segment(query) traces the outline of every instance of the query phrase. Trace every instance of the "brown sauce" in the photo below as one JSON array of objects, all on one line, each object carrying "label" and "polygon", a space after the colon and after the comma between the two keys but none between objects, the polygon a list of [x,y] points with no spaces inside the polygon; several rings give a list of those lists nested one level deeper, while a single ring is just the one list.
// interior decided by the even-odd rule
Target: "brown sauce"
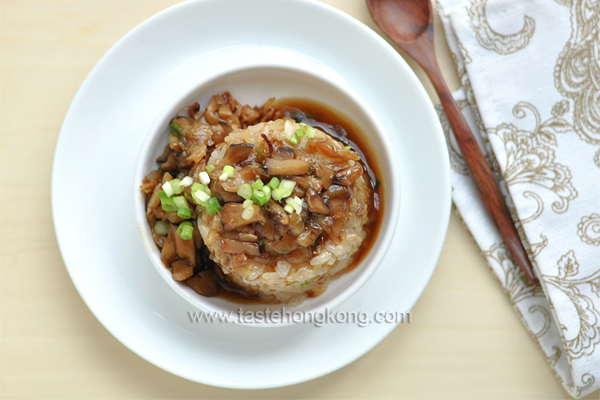
[{"label": "brown sauce", "polygon": [[[384,185],[380,184],[383,180],[383,175],[374,149],[366,133],[348,116],[320,102],[302,98],[284,98],[276,101],[274,107],[300,122],[302,122],[322,130],[357,151],[361,158],[363,166],[368,173],[373,191],[371,200],[373,205],[369,221],[364,227],[367,235],[360,247],[352,257],[349,266],[336,276],[336,278],[355,269],[364,259],[375,243],[382,223],[385,206]],[[263,302],[256,298],[250,297],[242,291],[229,286],[220,279],[221,286],[226,290],[221,290],[218,297],[241,304],[254,304]]]}]

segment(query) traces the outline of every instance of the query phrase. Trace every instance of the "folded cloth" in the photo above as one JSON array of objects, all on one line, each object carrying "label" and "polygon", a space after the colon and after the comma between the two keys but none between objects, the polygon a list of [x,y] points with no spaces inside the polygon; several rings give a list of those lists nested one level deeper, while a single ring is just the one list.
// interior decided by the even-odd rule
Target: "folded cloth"
[{"label": "folded cloth", "polygon": [[567,391],[574,397],[582,397],[600,388],[600,0],[437,0],[449,45],[455,59],[462,86],[455,96],[495,171],[542,287],[532,286],[512,259],[478,196],[443,112],[439,109],[440,118],[446,134],[450,154],[454,204],[529,332],[538,343],[548,362]]}]

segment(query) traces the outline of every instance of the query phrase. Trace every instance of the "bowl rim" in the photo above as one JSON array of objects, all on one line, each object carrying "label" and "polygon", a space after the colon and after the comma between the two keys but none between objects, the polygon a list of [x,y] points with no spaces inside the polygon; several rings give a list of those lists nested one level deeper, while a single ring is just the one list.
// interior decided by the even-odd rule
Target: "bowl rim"
[{"label": "bowl rim", "polygon": [[[384,143],[388,142],[388,136],[373,110],[341,80],[333,79],[327,74],[320,74],[311,67],[270,60],[266,62],[256,62],[234,65],[206,75],[170,99],[158,114],[147,131],[136,162],[133,185],[133,201],[138,232],[146,253],[158,273],[176,293],[190,304],[201,311],[211,313],[228,313],[231,318],[231,310],[219,308],[201,301],[204,297],[196,293],[192,294],[183,288],[183,284],[174,280],[160,258],[158,249],[152,237],[151,230],[147,222],[143,196],[139,186],[143,178],[150,172],[143,170],[149,159],[156,157],[150,151],[165,129],[165,121],[169,120],[184,106],[183,101],[197,92],[200,98],[202,89],[213,82],[229,75],[262,69],[272,69],[285,70],[310,76],[315,79],[325,81],[334,87],[353,103],[361,109],[375,128],[375,134]],[[395,160],[388,145],[378,149],[371,140],[372,150],[385,152],[385,157],[377,157],[385,176],[386,182],[384,218],[386,223],[381,226],[375,243],[380,245],[369,250],[369,254],[374,254],[373,259],[366,266],[364,259],[355,269],[361,268],[363,272],[336,296],[308,310],[302,310],[303,313],[316,313],[333,309],[354,295],[375,273],[388,251],[395,233],[400,212],[400,180]],[[288,326],[298,323],[291,321],[263,321],[245,322],[237,313],[233,313],[234,318],[227,321],[238,324],[256,327],[265,327]],[[264,303],[266,307],[280,307],[293,309],[294,306]],[[244,305],[236,302],[239,309]],[[387,160],[391,165],[382,165]]]}]

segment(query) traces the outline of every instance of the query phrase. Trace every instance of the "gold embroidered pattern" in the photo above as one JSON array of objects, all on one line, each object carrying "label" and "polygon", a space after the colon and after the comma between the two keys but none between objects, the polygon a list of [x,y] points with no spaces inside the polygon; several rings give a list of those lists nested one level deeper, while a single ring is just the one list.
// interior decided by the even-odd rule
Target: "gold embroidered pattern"
[{"label": "gold embroidered pattern", "polygon": [[493,30],[488,22],[485,10],[488,0],[473,0],[468,8],[469,17],[475,33],[477,40],[481,46],[487,49],[503,55],[514,53],[526,47],[534,33],[535,29],[535,22],[530,16],[524,16],[524,24],[522,29],[517,33],[505,35],[499,33]]}]

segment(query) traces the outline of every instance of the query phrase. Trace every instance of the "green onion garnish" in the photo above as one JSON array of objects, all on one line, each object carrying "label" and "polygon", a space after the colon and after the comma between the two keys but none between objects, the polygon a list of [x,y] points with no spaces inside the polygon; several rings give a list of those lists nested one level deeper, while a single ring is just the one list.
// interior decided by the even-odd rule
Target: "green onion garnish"
[{"label": "green onion garnish", "polygon": [[250,199],[253,193],[253,189],[251,185],[246,183],[241,185],[240,186],[237,191],[237,194],[247,200]]},{"label": "green onion garnish", "polygon": [[272,195],[272,191],[271,187],[267,186],[262,186],[264,187],[260,190],[266,195],[268,202],[271,199]]},{"label": "green onion garnish", "polygon": [[250,199],[248,199],[243,202],[243,208],[247,208],[254,204],[254,202]]},{"label": "green onion garnish", "polygon": [[173,198],[169,197],[164,191],[157,192],[157,193],[161,201],[161,206],[164,211],[168,212],[177,211],[177,207],[175,203],[174,202]]},{"label": "green onion garnish", "polygon": [[343,148],[346,150],[351,150],[352,148],[352,147],[348,145]]},{"label": "green onion garnish", "polygon": [[277,201],[280,201],[282,199],[282,195],[280,189],[274,189],[271,194],[273,199]]},{"label": "green onion garnish", "polygon": [[222,208],[219,203],[217,198],[215,197],[211,197],[210,199],[205,202],[205,207],[209,215],[213,215],[222,210]]},{"label": "green onion garnish", "polygon": [[265,239],[263,238],[261,238],[258,243],[260,246],[263,246],[265,242]]},{"label": "green onion garnish", "polygon": [[205,167],[206,172],[210,174],[216,167],[215,165],[209,164]]},{"label": "green onion garnish", "polygon": [[308,285],[309,284],[311,283],[309,282],[305,282],[301,284],[301,287],[304,287]]},{"label": "green onion garnish", "polygon": [[169,180],[162,185],[162,188],[167,197],[169,197],[173,196],[174,192],[174,190]]},{"label": "green onion garnish", "polygon": [[250,220],[254,217],[255,211],[254,207],[251,206],[244,209],[242,213],[242,218],[246,220]]},{"label": "green onion garnish", "polygon": [[159,235],[167,235],[169,227],[167,223],[163,221],[156,221],[155,225],[154,226],[154,232]]},{"label": "green onion garnish", "polygon": [[298,139],[295,134],[291,137],[290,136],[289,142],[295,145],[299,144],[298,143]]},{"label": "green onion garnish", "polygon": [[180,238],[184,240],[188,240],[192,239],[193,235],[193,227],[192,223],[188,221],[185,221],[181,223],[177,229],[177,233],[180,237]]},{"label": "green onion garnish", "polygon": [[280,184],[278,190],[280,190],[282,199],[283,198],[288,197],[292,194],[296,184],[296,182],[294,181],[283,179]]},{"label": "green onion garnish", "polygon": [[181,181],[181,186],[186,187],[187,187],[191,186],[194,182],[193,183],[193,178],[189,176],[185,176]]},{"label": "green onion garnish", "polygon": [[187,219],[191,218],[192,211],[191,210],[184,196],[178,196],[173,198],[174,203],[177,207],[177,214],[180,218]]},{"label": "green onion garnish", "polygon": [[315,129],[314,128],[309,126],[307,129],[306,134],[307,137],[310,138],[314,138],[316,133]]},{"label": "green onion garnish", "polygon": [[174,194],[180,194],[183,190],[183,186],[180,179],[173,179],[170,181],[169,182],[173,190]]},{"label": "green onion garnish", "polygon": [[211,180],[210,177],[206,171],[203,171],[199,173],[199,180],[200,180],[202,184],[207,185],[209,184]]},{"label": "green onion garnish", "polygon": [[268,199],[266,195],[263,191],[257,190],[255,190],[251,198],[254,203],[260,205],[258,206],[262,206],[268,202]]},{"label": "green onion garnish", "polygon": [[264,185],[264,184],[261,179],[257,179],[254,183],[251,184],[251,187],[256,190],[261,189]]},{"label": "green onion garnish", "polygon": [[204,192],[210,196],[212,195],[210,189],[207,185],[203,184],[194,183],[191,188],[192,192],[194,192],[200,190]]},{"label": "green onion garnish", "polygon": [[277,189],[278,188],[280,184],[280,180],[278,178],[274,177],[273,177],[267,185],[273,189]]},{"label": "green onion garnish", "polygon": [[282,249],[281,252],[283,254],[289,253],[290,251],[291,250]]},{"label": "green onion garnish", "polygon": [[170,130],[177,138],[181,139],[181,128],[176,122],[172,122],[170,126]]},{"label": "green onion garnish", "polygon": [[235,169],[231,166],[230,165],[226,165],[225,167],[224,165],[223,172],[229,173],[227,174],[231,176],[229,177],[233,177],[235,174]]},{"label": "green onion garnish", "polygon": [[292,214],[294,211],[294,207],[290,204],[286,204],[284,208],[284,209],[287,213]]}]

